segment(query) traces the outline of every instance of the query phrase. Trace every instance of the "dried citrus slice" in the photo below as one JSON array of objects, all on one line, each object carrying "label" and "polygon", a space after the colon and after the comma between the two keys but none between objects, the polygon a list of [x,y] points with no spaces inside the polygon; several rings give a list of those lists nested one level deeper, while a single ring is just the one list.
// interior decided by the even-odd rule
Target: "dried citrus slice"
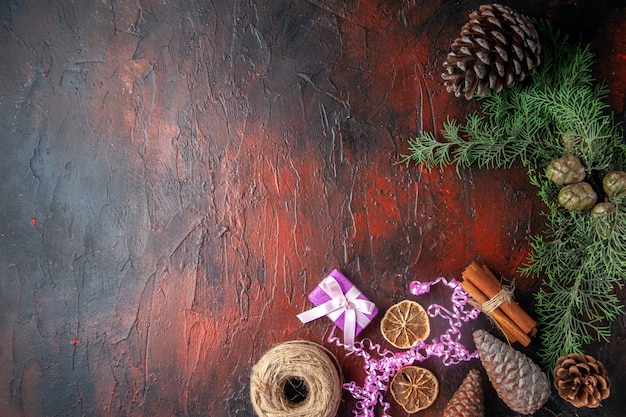
[{"label": "dried citrus slice", "polygon": [[439,390],[439,384],[437,379],[433,373],[426,369],[416,366],[405,366],[394,377],[390,385],[390,390],[395,400],[406,412],[411,414],[424,409],[432,405],[437,397]]},{"label": "dried citrus slice", "polygon": [[419,303],[409,300],[404,300],[389,308],[382,319],[380,326],[382,334],[387,341],[398,348],[407,349],[415,345],[419,340],[423,340],[427,338],[430,332],[429,319],[424,309]]}]

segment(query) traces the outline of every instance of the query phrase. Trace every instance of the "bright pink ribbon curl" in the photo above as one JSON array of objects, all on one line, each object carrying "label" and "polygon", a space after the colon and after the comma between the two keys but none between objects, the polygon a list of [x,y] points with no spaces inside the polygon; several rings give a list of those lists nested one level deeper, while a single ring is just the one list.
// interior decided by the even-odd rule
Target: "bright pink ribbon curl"
[{"label": "bright pink ribbon curl", "polygon": [[[461,328],[464,323],[477,318],[480,313],[477,309],[468,305],[468,296],[457,280],[453,279],[449,281],[442,277],[438,277],[435,281],[429,282],[414,281],[410,283],[410,292],[417,296],[428,293],[433,285],[442,283],[453,290],[450,299],[452,306],[452,311],[437,304],[431,304],[426,311],[430,317],[440,317],[448,321],[450,327],[437,338],[432,339],[430,344],[425,341],[421,341],[406,351],[394,352],[384,348],[368,339],[364,339],[352,346],[343,346],[350,354],[363,358],[366,375],[364,383],[361,387],[354,381],[344,383],[343,387],[357,400],[353,413],[355,417],[375,417],[374,408],[379,405],[383,408],[381,417],[392,417],[387,413],[391,405],[383,399],[393,376],[403,367],[416,362],[421,362],[432,356],[440,357],[444,365],[448,366],[473,359],[478,357],[477,351],[471,352],[461,344]],[[342,347],[341,342],[331,333],[327,341]]]},{"label": "bright pink ribbon curl", "polygon": [[375,308],[375,304],[369,300],[357,298],[363,293],[353,286],[344,294],[339,284],[335,278],[329,275],[319,284],[320,288],[329,295],[330,300],[311,309],[297,315],[298,319],[303,323],[307,323],[316,319],[326,316],[334,322],[344,313],[344,344],[349,347],[354,345],[357,323],[363,328],[369,324],[370,320],[366,315],[372,313]]}]

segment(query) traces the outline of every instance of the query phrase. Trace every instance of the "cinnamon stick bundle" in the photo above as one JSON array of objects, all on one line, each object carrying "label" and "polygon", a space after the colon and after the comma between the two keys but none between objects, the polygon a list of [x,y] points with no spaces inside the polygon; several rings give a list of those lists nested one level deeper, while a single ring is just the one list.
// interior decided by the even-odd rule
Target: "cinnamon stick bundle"
[{"label": "cinnamon stick bundle", "polygon": [[[510,343],[519,342],[525,347],[529,345],[531,336],[532,338],[537,332],[536,325],[536,321],[529,316],[512,298],[505,296],[503,302],[498,302],[496,307],[491,311],[483,310],[495,320],[509,341]],[[472,262],[462,273],[463,282],[461,284],[464,290],[481,306],[487,305],[489,301],[501,296],[502,287],[500,283],[487,266],[480,267],[476,262]]]}]

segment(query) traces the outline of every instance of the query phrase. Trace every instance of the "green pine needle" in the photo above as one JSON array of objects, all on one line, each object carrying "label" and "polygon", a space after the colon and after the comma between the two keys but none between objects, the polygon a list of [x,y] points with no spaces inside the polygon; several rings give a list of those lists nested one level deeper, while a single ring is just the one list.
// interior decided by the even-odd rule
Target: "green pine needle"
[{"label": "green pine needle", "polygon": [[457,171],[474,166],[487,169],[509,168],[517,161],[527,168],[530,181],[547,207],[545,233],[531,237],[531,250],[526,264],[519,269],[523,275],[542,278],[542,286],[535,296],[542,346],[539,357],[546,369],[552,369],[558,357],[573,352],[582,352],[586,345],[595,341],[607,341],[610,336],[610,322],[625,312],[614,290],[621,287],[626,276],[626,201],[612,201],[618,206],[615,212],[595,222],[587,212],[568,211],[558,204],[557,197],[560,188],[548,180],[543,173],[549,162],[572,151],[579,156],[590,176],[600,177],[610,170],[626,168],[626,147],[621,126],[615,124],[613,115],[605,101],[609,89],[595,81],[592,72],[594,57],[589,48],[570,44],[568,40],[545,22],[535,22],[542,37],[542,62],[537,72],[524,84],[518,84],[499,93],[490,91],[483,98],[481,111],[467,116],[463,125],[452,119],[445,122],[439,140],[431,132],[424,132],[409,141],[409,154],[403,155],[400,162],[406,164],[417,163],[429,169],[454,165]]},{"label": "green pine needle", "polygon": [[542,288],[536,295],[536,310],[541,327],[539,338],[543,347],[539,353],[544,367],[551,369],[559,356],[574,352],[583,352],[583,346],[597,340],[608,341],[610,334],[610,323],[625,312],[614,292],[615,287],[622,287],[626,268],[626,206],[619,204],[616,212],[606,216],[601,222],[592,220],[588,213],[568,211],[553,206],[547,221],[545,234],[532,236],[531,251],[526,264],[519,270],[524,276],[544,276]]}]

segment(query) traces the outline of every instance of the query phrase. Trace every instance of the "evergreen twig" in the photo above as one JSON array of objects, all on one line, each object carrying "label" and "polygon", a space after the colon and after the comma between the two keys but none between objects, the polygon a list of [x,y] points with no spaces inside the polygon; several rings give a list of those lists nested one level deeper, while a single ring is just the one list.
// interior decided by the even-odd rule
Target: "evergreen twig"
[{"label": "evergreen twig", "polygon": [[519,269],[524,276],[543,277],[541,288],[535,295],[542,347],[540,354],[543,365],[550,370],[559,356],[582,351],[585,345],[597,340],[609,340],[610,322],[624,312],[614,289],[623,285],[626,267],[626,202],[617,201],[617,211],[604,218],[601,224],[592,220],[588,212],[569,211],[559,205],[557,199],[559,188],[542,174],[549,162],[564,155],[574,148],[590,175],[604,175],[608,170],[626,168],[626,147],[621,126],[615,124],[609,107],[604,101],[608,93],[607,87],[596,82],[592,74],[594,57],[589,48],[570,44],[568,39],[545,22],[535,22],[542,37],[542,64],[526,85],[518,84],[499,93],[489,92],[484,96],[481,111],[467,115],[464,125],[449,119],[444,124],[439,141],[431,132],[424,132],[409,141],[409,154],[401,157],[401,164],[419,163],[430,169],[454,164],[460,176],[461,169],[476,166],[480,168],[509,168],[517,161],[527,168],[531,184],[535,185],[548,210],[543,213],[546,219],[544,234],[532,236],[530,253],[526,264]]}]

